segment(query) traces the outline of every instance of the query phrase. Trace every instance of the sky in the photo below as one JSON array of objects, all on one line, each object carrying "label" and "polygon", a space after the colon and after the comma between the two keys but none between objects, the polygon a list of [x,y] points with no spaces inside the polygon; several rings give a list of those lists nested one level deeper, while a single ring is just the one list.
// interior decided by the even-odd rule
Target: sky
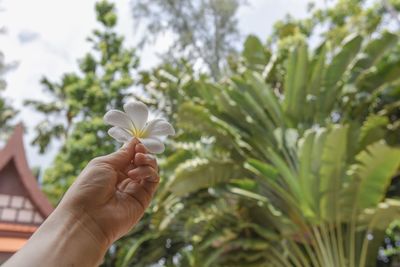
[{"label": "sky", "polygon": [[[7,31],[5,35],[0,35],[0,50],[5,54],[6,62],[17,62],[18,66],[5,77],[8,84],[5,94],[20,112],[18,120],[22,120],[27,127],[27,132],[24,138],[29,163],[32,167],[37,166],[44,168],[50,165],[58,148],[57,144],[53,144],[50,150],[44,155],[40,155],[37,148],[31,146],[30,142],[33,138],[33,126],[39,122],[42,117],[23,105],[24,99],[48,99],[39,82],[43,75],[56,82],[63,73],[77,70],[76,60],[91,48],[85,39],[96,26],[94,7],[95,0],[0,0],[0,26],[4,26]],[[243,37],[249,34],[254,34],[264,40],[271,31],[274,23],[288,14],[301,18],[306,16],[306,7],[309,0],[248,0],[248,4],[240,9],[238,13],[239,27]],[[134,22],[130,13],[130,0],[115,1],[119,18],[117,30],[126,37],[126,46],[133,46],[140,37],[134,31]],[[148,47],[141,52],[141,68],[148,69],[160,62],[157,55],[167,50],[172,38],[167,34],[159,38],[154,45]]]}]

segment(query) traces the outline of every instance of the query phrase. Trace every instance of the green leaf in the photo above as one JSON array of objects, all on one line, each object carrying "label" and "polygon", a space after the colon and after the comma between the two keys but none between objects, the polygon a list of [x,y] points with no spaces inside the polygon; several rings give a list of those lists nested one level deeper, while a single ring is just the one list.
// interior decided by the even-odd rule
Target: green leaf
[{"label": "green leaf", "polygon": [[242,173],[238,164],[233,162],[216,161],[212,161],[205,159],[196,158],[196,159],[189,160],[181,164],[177,169],[175,175],[168,186],[169,190],[177,196],[183,196],[202,189],[212,187],[221,183],[227,183],[232,179],[240,177]]},{"label": "green leaf", "polygon": [[340,212],[338,202],[339,202],[340,194],[343,184],[346,167],[347,138],[348,126],[343,126],[335,125],[328,133],[324,144],[321,156],[322,159],[319,174],[320,192],[321,196],[320,201],[320,209],[322,218],[330,220],[335,219]]},{"label": "green leaf", "polygon": [[303,110],[306,98],[306,86],[308,74],[307,75],[308,67],[308,48],[306,44],[302,43],[291,52],[287,61],[286,74],[284,86],[284,109],[286,113],[293,121],[296,124],[303,114]]},{"label": "green leaf", "polygon": [[318,176],[312,169],[312,164],[314,159],[313,150],[315,143],[315,138],[316,134],[315,131],[310,131],[305,133],[305,135],[299,142],[298,156],[299,162],[299,180],[301,188],[303,192],[304,198],[300,200],[300,205],[305,215],[311,216],[315,213],[319,213],[317,203],[319,203],[319,186]]},{"label": "green leaf", "polygon": [[288,187],[290,191],[290,193],[288,193],[293,195],[295,199],[300,199],[302,198],[302,194],[301,190],[300,185],[296,176],[295,170],[291,169],[291,168],[285,160],[277,153],[273,150],[269,148],[268,147],[267,152],[267,153],[272,164],[278,171],[284,182]]},{"label": "green leaf", "polygon": [[265,51],[265,49],[259,38],[253,35],[249,35],[246,39],[244,45],[244,49],[242,53],[242,55],[252,66],[256,67],[257,70],[263,70],[264,66],[268,63],[269,56]]},{"label": "green leaf", "polygon": [[322,100],[320,108],[326,114],[330,113],[337,99],[337,97],[340,92],[340,87],[338,87],[338,83],[343,79],[345,73],[357,55],[361,47],[362,41],[362,36],[356,35],[345,40],[343,45],[337,54],[333,58],[331,63],[327,68],[326,72],[325,81],[323,85],[324,90],[321,94]]},{"label": "green leaf", "polygon": [[372,209],[373,208],[364,210],[362,214],[359,217],[359,223],[365,227],[369,227],[372,229],[382,230],[382,231],[386,230],[390,223],[396,219],[400,218],[400,201],[395,199],[387,199],[383,202],[379,203],[377,207]]},{"label": "green leaf", "polygon": [[352,180],[347,192],[352,195],[354,199],[352,201],[356,210],[363,210],[367,208],[375,208],[382,199],[384,198],[385,192],[390,183],[392,176],[399,167],[400,163],[400,149],[396,148],[392,148],[382,142],[377,142],[367,147],[367,149],[359,153],[356,157],[357,163],[354,167],[352,173]]},{"label": "green leaf", "polygon": [[284,116],[281,104],[278,99],[271,87],[263,81],[262,77],[258,73],[252,72],[245,72],[245,82],[249,84],[248,91],[261,107],[265,110],[276,126],[280,126],[285,123]]},{"label": "green leaf", "polygon": [[358,53],[361,47],[362,41],[362,37],[358,35],[349,37],[344,42],[341,48],[337,54],[333,58],[331,63],[327,69],[325,83],[326,90],[330,91],[334,89],[339,80],[340,81],[347,69],[350,64],[354,59]]},{"label": "green leaf", "polygon": [[178,114],[178,126],[183,129],[190,132],[203,132],[213,136],[217,137],[219,142],[228,146],[233,144],[232,140],[233,141],[239,137],[237,131],[224,121],[217,118],[212,115],[208,109],[202,106],[195,104],[191,102],[185,102],[180,106]]},{"label": "green leaf", "polygon": [[369,145],[380,140],[384,137],[386,128],[389,123],[389,121],[387,117],[380,116],[378,115],[372,115],[374,114],[370,115],[362,125],[359,137],[359,146],[360,150],[363,149]]},{"label": "green leaf", "polygon": [[[310,80],[308,84],[306,101],[305,110],[305,116],[311,121],[316,121],[318,118],[318,113],[320,112],[320,108],[322,104],[320,102],[321,100],[320,95],[322,88],[323,83],[326,72],[325,62],[326,60],[326,46],[323,46],[319,52],[314,57]],[[315,117],[317,119],[311,119]]]},{"label": "green leaf", "polygon": [[276,181],[278,179],[279,175],[278,171],[272,166],[264,162],[254,159],[249,159],[245,166],[247,169],[257,174]]},{"label": "green leaf", "polygon": [[132,245],[124,256],[123,260],[122,261],[121,267],[128,267],[135,254],[142,244],[143,243],[150,239],[153,239],[158,234],[154,233],[149,233],[144,235],[139,239],[135,241],[133,245]]},{"label": "green leaf", "polygon": [[379,89],[382,85],[400,80],[400,59],[387,63],[381,65],[384,65],[377,69],[373,69],[368,72],[366,72],[357,79],[356,85],[360,90],[368,92],[373,92]]},{"label": "green leaf", "polygon": [[380,37],[373,40],[367,44],[363,52],[362,56],[355,64],[352,69],[352,74],[350,79],[350,83],[351,82],[357,79],[362,72],[368,69],[378,62],[385,54],[389,50],[393,48],[397,43],[398,39],[397,35],[387,31],[384,31]]},{"label": "green leaf", "polygon": [[268,198],[265,197],[265,196],[255,193],[251,191],[231,186],[227,189],[234,194],[236,194],[242,196],[246,198],[255,200],[260,201],[265,203],[269,202]]}]

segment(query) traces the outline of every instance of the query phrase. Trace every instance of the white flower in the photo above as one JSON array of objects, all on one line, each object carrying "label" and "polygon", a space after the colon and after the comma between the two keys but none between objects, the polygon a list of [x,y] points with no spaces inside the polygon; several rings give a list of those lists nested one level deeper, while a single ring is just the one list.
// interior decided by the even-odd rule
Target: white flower
[{"label": "white flower", "polygon": [[104,116],[104,121],[108,124],[115,126],[109,129],[108,134],[119,142],[124,143],[128,142],[135,137],[146,147],[149,152],[154,153],[162,153],[165,148],[163,143],[161,142],[160,137],[175,134],[175,130],[170,123],[163,119],[156,119],[148,121],[148,114],[149,112],[147,107],[143,102],[133,101],[124,105],[124,112],[117,110],[109,110]]}]

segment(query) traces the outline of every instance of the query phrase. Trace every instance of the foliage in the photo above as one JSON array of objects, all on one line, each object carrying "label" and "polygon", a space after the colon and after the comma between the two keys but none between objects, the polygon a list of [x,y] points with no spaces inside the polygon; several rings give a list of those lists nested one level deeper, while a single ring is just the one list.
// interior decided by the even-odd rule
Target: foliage
[{"label": "foliage", "polygon": [[396,0],[382,1],[377,1],[355,0],[353,1],[341,0],[339,1],[329,1],[321,8],[317,8],[317,5],[310,3],[309,8],[310,16],[304,19],[297,20],[290,16],[276,23],[274,27],[274,31],[269,40],[269,43],[278,43],[283,46],[295,39],[306,39],[310,40],[317,37],[329,39],[333,46],[340,45],[344,38],[352,33],[359,33],[367,36],[383,29],[388,27],[392,22],[397,23],[396,19],[390,9],[400,10]]},{"label": "foliage", "polygon": [[[241,55],[229,59],[230,71],[217,83],[214,78],[196,71],[192,61],[187,59],[165,62],[151,71],[138,73],[137,85],[145,92],[136,96],[167,116],[177,127],[177,135],[167,147],[165,158],[160,159],[162,181],[159,191],[150,210],[132,232],[112,246],[103,266],[308,266],[374,266],[378,251],[389,254],[388,250],[379,249],[386,234],[395,239],[387,228],[400,213],[400,205],[393,182],[400,163],[399,135],[400,50],[398,32],[390,31],[385,22],[388,12],[375,1],[371,7],[362,1],[339,1],[331,9],[315,10],[310,20],[284,20],[277,25],[274,34],[265,44],[254,36],[248,36]],[[45,149],[53,138],[63,138],[64,144],[52,167],[45,174],[45,189],[56,202],[90,157],[114,150],[115,146],[106,136],[101,117],[106,109],[121,106],[132,83],[131,71],[136,68],[137,60],[133,52],[122,48],[122,39],[113,33],[116,18],[111,5],[101,1],[97,6],[98,17],[104,28],[93,40],[95,54],[84,57],[80,74],[66,74],[58,84],[44,80],[45,87],[54,95],[55,103],[28,102],[48,116],[47,127],[39,131],[35,143]],[[328,28],[319,37],[319,45],[315,47],[314,35],[322,24]]]},{"label": "foliage", "polygon": [[134,19],[137,20],[139,25],[143,25],[148,32],[143,41],[146,42],[154,40],[162,34],[167,33],[172,33],[174,37],[173,43],[164,57],[165,61],[170,62],[175,59],[185,58],[192,63],[202,64],[206,66],[214,78],[219,77],[223,66],[228,55],[234,51],[234,45],[239,35],[236,16],[237,11],[244,1],[240,0],[221,0],[191,1],[177,0],[171,1],[155,0],[132,0],[132,11]]},{"label": "foliage", "polygon": [[[0,95],[0,141],[5,140],[8,135],[12,129],[12,119],[16,116],[17,112],[11,105],[9,101]],[[5,58],[4,54],[0,51],[0,93],[6,89],[6,82],[3,77],[5,73],[15,66],[15,64],[10,64],[5,62]],[[2,28],[0,28],[0,34],[2,34]]]},{"label": "foliage", "polygon": [[[164,180],[151,213],[121,247],[140,241],[140,246],[130,250],[119,249],[120,266],[147,266],[159,262],[167,266],[277,266],[373,266],[386,228],[399,213],[399,201],[384,198],[390,182],[399,165],[399,149],[390,146],[399,144],[399,131],[396,101],[399,85],[398,36],[382,27],[374,29],[373,37],[360,30],[355,34],[350,30],[337,43],[328,35],[324,36],[320,46],[310,50],[305,37],[277,46],[264,45],[252,35],[246,40],[241,59],[230,61],[234,74],[218,83],[211,82],[207,77],[198,78],[190,70],[185,72],[172,65],[163,66],[146,75],[146,89],[154,90],[153,96],[165,96],[171,105],[165,105],[165,113],[174,117],[180,130],[175,140],[175,151],[164,161],[163,171],[168,180]],[[178,108],[178,114],[174,116],[169,107]]]},{"label": "foliage", "polygon": [[41,80],[46,91],[52,97],[52,101],[46,102],[39,100],[27,100],[26,103],[45,116],[44,120],[36,126],[36,136],[32,143],[38,146],[43,154],[53,140],[61,140],[63,144],[51,167],[45,172],[43,180],[43,189],[55,204],[89,160],[95,157],[115,150],[116,145],[106,133],[106,127],[103,122],[102,117],[108,109],[121,107],[133,83],[132,77],[138,61],[134,50],[123,48],[123,42],[124,38],[116,34],[115,29],[117,21],[114,4],[105,1],[96,2],[97,18],[102,28],[94,30],[88,40],[92,45],[92,50],[79,60],[79,73],[65,73],[59,82],[52,82],[45,78]]},{"label": "foliage", "polygon": [[398,246],[398,245],[400,241],[400,220],[396,220],[391,223],[391,224],[386,230],[386,236],[384,240],[384,246],[379,252],[379,256],[378,256],[382,261],[388,263],[389,261],[392,265],[396,266],[395,265],[400,263],[400,246]]},{"label": "foliage", "polygon": [[[353,1],[341,0],[339,1],[329,1],[321,8],[316,8],[316,5],[310,4],[310,16],[304,19],[295,19],[289,16],[275,24],[273,34],[269,37],[264,50],[260,49],[261,43],[257,44],[258,57],[264,58],[266,60],[273,54],[269,64],[263,69],[258,69],[266,78],[269,83],[281,90],[281,86],[283,83],[284,65],[287,59],[289,48],[300,42],[306,42],[310,44],[314,47],[319,41],[326,40],[324,47],[332,50],[339,49],[345,38],[352,34],[356,34],[371,38],[375,37],[386,30],[390,29],[395,30],[397,35],[400,27],[396,14],[400,11],[400,7],[397,1],[392,0],[378,1],[371,1],[359,0]],[[390,35],[386,35],[387,41],[385,45],[394,46],[393,52],[385,55],[385,60],[380,60],[378,65],[379,71],[371,69],[371,79],[365,82],[371,82],[380,78],[387,77],[392,74],[384,75],[388,70],[395,69],[396,64],[400,50],[400,45],[392,40]],[[380,90],[380,102],[376,103],[378,109],[381,104],[393,103],[393,106],[386,111],[390,113],[391,120],[397,120],[400,116],[398,105],[396,101],[399,97],[399,91],[395,88]],[[385,49],[381,49],[380,45],[385,42],[373,44],[365,51],[367,56],[364,60],[359,63],[362,68],[366,68],[375,63],[384,56]],[[252,58],[250,67],[247,63],[244,67],[259,68],[263,68]],[[235,70],[243,66],[239,63],[235,62]],[[369,95],[362,95],[360,97],[367,98]],[[360,74],[355,73],[354,79]],[[372,89],[375,85],[371,84]]]},{"label": "foliage", "polygon": [[[10,104],[9,101],[2,96],[0,94],[0,140],[5,140],[5,139],[12,128],[12,119],[16,116],[17,112]],[[2,53],[0,51],[0,75],[2,75],[7,69],[7,65],[5,65],[4,61],[4,57]],[[5,89],[6,85],[5,81],[0,77],[0,93]]]}]

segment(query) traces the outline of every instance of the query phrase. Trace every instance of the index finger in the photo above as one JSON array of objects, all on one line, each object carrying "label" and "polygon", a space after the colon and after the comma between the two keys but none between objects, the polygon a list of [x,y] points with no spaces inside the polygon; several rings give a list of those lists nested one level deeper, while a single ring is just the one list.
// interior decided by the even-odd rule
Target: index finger
[{"label": "index finger", "polygon": [[140,153],[147,154],[148,152],[148,151],[142,143],[138,142],[135,147],[135,151],[136,153]]},{"label": "index finger", "polygon": [[101,160],[105,162],[110,164],[119,169],[123,169],[130,164],[133,159],[134,159],[135,151],[135,147],[138,143],[138,139],[134,138],[131,140],[122,147],[117,151],[108,155],[101,157]]},{"label": "index finger", "polygon": [[150,166],[157,171],[158,171],[158,167],[156,157],[150,154],[145,154],[138,152],[136,152],[134,160],[134,165],[137,166],[142,166],[146,165]]}]

